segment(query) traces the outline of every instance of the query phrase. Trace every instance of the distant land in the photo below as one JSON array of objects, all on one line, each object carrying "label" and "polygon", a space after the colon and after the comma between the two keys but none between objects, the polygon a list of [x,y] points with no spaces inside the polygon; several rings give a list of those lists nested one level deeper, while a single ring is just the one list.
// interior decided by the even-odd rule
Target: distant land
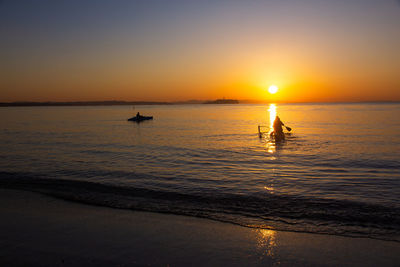
[{"label": "distant land", "polygon": [[124,105],[163,105],[186,104],[239,104],[239,100],[229,99],[218,99],[213,101],[195,100],[182,101],[172,102],[163,102],[141,101],[83,101],[61,102],[0,102],[0,107],[23,106],[101,106]]},{"label": "distant land", "polygon": [[10,103],[4,102],[0,103],[0,106],[54,106],[101,106],[124,105],[170,105],[173,103],[167,102],[160,102],[140,101],[75,101],[71,102],[8,102]]},{"label": "distant land", "polygon": [[53,101],[41,102],[22,101],[16,102],[0,102],[0,107],[42,106],[102,106],[125,105],[176,105],[199,104],[268,104],[272,103],[289,104],[343,104],[362,103],[366,104],[383,103],[393,104],[396,103],[400,103],[400,101],[366,101],[340,102],[342,101],[334,102],[274,102],[258,100],[247,100],[225,99],[218,99],[214,100],[198,100],[176,101],[168,102],[146,101],[118,101],[114,100],[110,101],[82,101],[60,102]]},{"label": "distant land", "polygon": [[239,104],[239,101],[234,99],[218,99],[214,101],[207,101],[203,103],[205,104]]}]

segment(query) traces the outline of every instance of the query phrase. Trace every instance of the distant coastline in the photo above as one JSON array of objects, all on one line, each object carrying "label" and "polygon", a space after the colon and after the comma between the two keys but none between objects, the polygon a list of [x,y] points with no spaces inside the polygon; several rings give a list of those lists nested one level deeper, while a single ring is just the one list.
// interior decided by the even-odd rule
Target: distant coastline
[{"label": "distant coastline", "polygon": [[161,102],[139,101],[73,101],[71,102],[10,102],[8,103],[4,102],[0,103],[0,106],[4,107],[17,106],[102,106],[125,105],[170,105],[173,103],[167,102]]},{"label": "distant coastline", "polygon": [[214,101],[207,101],[203,103],[205,104],[239,104],[239,101],[234,99],[218,99]]},{"label": "distant coastline", "polygon": [[53,101],[41,102],[26,101],[10,102],[0,102],[0,107],[12,107],[45,106],[105,106],[128,105],[177,105],[200,104],[268,104],[272,103],[279,104],[311,104],[309,105],[318,104],[380,104],[378,103],[386,104],[395,104],[400,103],[400,101],[356,101],[346,102],[342,101],[334,102],[275,102],[252,100],[221,99],[215,100],[198,100],[176,101],[167,102],[147,101],[118,101],[114,100],[110,101],[82,101],[60,102]]},{"label": "distant coastline", "polygon": [[174,102],[164,102],[142,101],[82,101],[60,102],[51,102],[53,101],[45,102],[0,102],[0,107],[26,106],[102,106],[125,105],[165,105],[188,104],[239,104],[239,100],[229,99],[216,99],[218,100],[210,101],[194,100]]}]

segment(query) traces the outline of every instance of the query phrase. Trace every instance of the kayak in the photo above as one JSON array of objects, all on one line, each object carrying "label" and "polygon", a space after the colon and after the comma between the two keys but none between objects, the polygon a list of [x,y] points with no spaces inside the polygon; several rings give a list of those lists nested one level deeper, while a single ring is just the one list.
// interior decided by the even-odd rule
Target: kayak
[{"label": "kayak", "polygon": [[280,133],[276,134],[277,133],[273,132],[270,135],[271,139],[272,139],[276,142],[280,142],[285,140],[285,135],[284,133]]},{"label": "kayak", "polygon": [[153,118],[153,116],[138,116],[140,117],[135,116],[133,117],[128,119],[128,121],[132,121],[139,122],[147,120],[152,120]]}]

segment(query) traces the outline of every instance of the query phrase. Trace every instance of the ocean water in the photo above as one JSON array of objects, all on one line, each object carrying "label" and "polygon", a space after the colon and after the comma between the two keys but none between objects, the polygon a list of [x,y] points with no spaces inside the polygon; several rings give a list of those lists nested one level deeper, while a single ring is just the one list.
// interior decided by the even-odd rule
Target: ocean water
[{"label": "ocean water", "polygon": [[[203,217],[250,227],[373,238],[400,241],[400,104],[274,104],[268,105],[177,105],[143,106],[37,107],[0,107],[0,187],[15,188],[40,192],[64,199],[111,207]],[[267,134],[259,138],[258,125],[267,131],[276,113],[292,130],[283,143],[270,141]],[[138,123],[126,121],[138,111],[145,115],[153,115],[155,120]]]}]

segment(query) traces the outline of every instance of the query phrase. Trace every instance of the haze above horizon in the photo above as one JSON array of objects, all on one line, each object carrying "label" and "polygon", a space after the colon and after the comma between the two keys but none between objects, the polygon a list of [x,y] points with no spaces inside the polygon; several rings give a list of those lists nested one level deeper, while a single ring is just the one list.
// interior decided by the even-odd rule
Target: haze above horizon
[{"label": "haze above horizon", "polygon": [[[27,101],[107,101],[116,99],[127,101],[183,101],[191,99],[213,99],[224,98],[279,102],[313,102],[400,101],[400,2],[395,0],[382,1],[366,0],[332,1],[320,0],[254,1],[140,1],[51,1],[47,0],[29,1],[4,1],[0,2],[0,59],[0,102]],[[280,87],[276,94],[267,93],[270,85]]]}]

